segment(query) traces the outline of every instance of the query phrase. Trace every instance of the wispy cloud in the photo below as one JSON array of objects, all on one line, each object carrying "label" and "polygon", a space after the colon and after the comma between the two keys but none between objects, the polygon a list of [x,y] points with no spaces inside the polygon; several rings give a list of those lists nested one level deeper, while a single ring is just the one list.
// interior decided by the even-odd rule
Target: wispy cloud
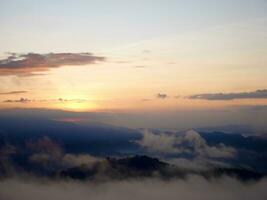
[{"label": "wispy cloud", "polygon": [[152,101],[153,100],[149,99],[143,98],[145,99],[141,99],[142,102]]},{"label": "wispy cloud", "polygon": [[160,93],[156,94],[156,97],[160,99],[165,99],[169,96],[168,95],[163,93]]},{"label": "wispy cloud", "polygon": [[26,93],[29,91],[11,91],[9,92],[1,92],[0,95],[7,95],[20,94]]},{"label": "wispy cloud", "polygon": [[213,100],[225,100],[242,99],[263,98],[267,98],[267,89],[262,89],[264,90],[258,90],[250,92],[231,93],[211,93],[197,94],[189,96],[186,98],[192,99],[196,99]]},{"label": "wispy cloud", "polygon": [[34,53],[20,54],[12,53],[5,59],[0,60],[0,75],[17,75],[22,76],[29,75],[33,75],[36,73],[40,74],[40,72],[50,71],[48,69],[61,67],[66,65],[73,66],[91,64],[93,64],[99,61],[104,61],[106,57],[99,56],[95,56],[90,53],[54,53],[42,54]]}]

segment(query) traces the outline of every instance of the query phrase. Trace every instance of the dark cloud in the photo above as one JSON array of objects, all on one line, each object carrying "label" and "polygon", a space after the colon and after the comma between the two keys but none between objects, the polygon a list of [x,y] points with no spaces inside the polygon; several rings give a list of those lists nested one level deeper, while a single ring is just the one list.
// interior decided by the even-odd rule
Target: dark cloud
[{"label": "dark cloud", "polygon": [[32,100],[25,98],[21,98],[17,100],[9,100],[11,99],[3,101],[5,103],[27,103],[32,101]]},{"label": "dark cloud", "polygon": [[262,89],[264,90],[258,90],[250,92],[232,93],[213,93],[197,94],[189,96],[187,97],[190,99],[196,99],[213,100],[227,100],[240,99],[244,99],[261,98],[267,98],[267,89]]},{"label": "dark cloud", "polygon": [[29,99],[21,97],[20,99],[13,99],[13,100],[11,99],[5,100],[2,102],[7,103],[21,103],[38,102],[62,102],[60,103],[69,102],[73,102],[80,103],[88,100],[84,99],[65,99],[61,98],[55,99]]},{"label": "dark cloud", "polygon": [[78,65],[93,64],[99,61],[104,61],[106,57],[96,56],[92,55],[94,54],[88,53],[57,53],[39,54],[35,53],[21,54],[11,53],[10,56],[5,59],[0,60],[0,75],[18,75],[22,76],[33,75],[36,73],[40,74],[40,72],[47,71],[52,68],[57,68],[66,65],[76,66]]},{"label": "dark cloud", "polygon": [[19,94],[26,93],[29,91],[11,91],[9,92],[1,92],[0,95],[6,95]]},{"label": "dark cloud", "polygon": [[162,99],[164,99],[168,97],[168,95],[163,93],[160,93],[156,94],[156,97]]}]

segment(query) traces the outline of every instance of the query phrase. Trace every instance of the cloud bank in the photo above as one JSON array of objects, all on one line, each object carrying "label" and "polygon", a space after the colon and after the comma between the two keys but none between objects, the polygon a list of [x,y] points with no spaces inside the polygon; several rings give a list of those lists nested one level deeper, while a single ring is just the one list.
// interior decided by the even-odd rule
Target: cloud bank
[{"label": "cloud bank", "polygon": [[53,181],[29,179],[24,179],[14,178],[0,181],[0,199],[17,200],[26,200],[31,199],[48,200],[81,200],[85,199],[104,200],[137,200],[160,200],[165,199],[174,200],[178,199],[197,200],[239,200],[237,199],[248,200],[254,199],[261,200],[265,200],[267,197],[267,192],[266,188],[267,180],[262,180],[258,182],[248,183],[242,183],[234,179],[227,177],[225,177],[219,180],[211,180],[209,181],[197,176],[193,176],[185,180],[162,181],[157,179],[149,179],[140,181],[136,180],[130,181],[109,181],[104,183],[69,181]]},{"label": "cloud bank", "polygon": [[104,61],[106,57],[96,56],[92,55],[94,54],[88,53],[55,53],[41,54],[33,53],[21,54],[11,53],[10,56],[5,59],[0,60],[0,75],[17,75],[22,76],[33,75],[37,73],[48,71],[52,68],[58,68],[66,65],[73,66],[84,65],[89,64],[93,64],[99,61]]},{"label": "cloud bank", "polygon": [[21,97],[20,99],[12,100],[10,99],[2,101],[5,103],[28,103],[34,101],[26,98]]},{"label": "cloud bank", "polygon": [[213,93],[197,94],[189,96],[187,97],[190,99],[195,99],[212,100],[225,100],[242,99],[248,99],[259,98],[257,99],[267,98],[267,89],[262,89],[264,90],[258,90],[250,92],[232,93]]}]

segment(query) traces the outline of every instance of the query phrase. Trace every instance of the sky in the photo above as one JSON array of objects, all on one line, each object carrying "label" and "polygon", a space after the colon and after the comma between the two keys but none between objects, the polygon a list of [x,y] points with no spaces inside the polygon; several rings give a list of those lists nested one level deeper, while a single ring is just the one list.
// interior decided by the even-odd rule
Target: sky
[{"label": "sky", "polygon": [[[0,199],[49,199],[86,199],[89,195],[93,199],[154,199],[215,199],[267,199],[266,159],[267,117],[267,0],[0,0]],[[248,178],[246,182],[238,181],[238,177]],[[266,177],[258,180],[262,176]]]},{"label": "sky", "polygon": [[158,112],[172,112],[176,110],[218,110],[235,106],[267,106],[267,100],[267,0],[205,0],[201,1],[193,0],[138,0],[134,1],[116,0],[107,1],[99,0],[59,0],[55,1],[49,0],[44,1],[26,0],[0,0],[0,108],[43,108],[79,111]]}]

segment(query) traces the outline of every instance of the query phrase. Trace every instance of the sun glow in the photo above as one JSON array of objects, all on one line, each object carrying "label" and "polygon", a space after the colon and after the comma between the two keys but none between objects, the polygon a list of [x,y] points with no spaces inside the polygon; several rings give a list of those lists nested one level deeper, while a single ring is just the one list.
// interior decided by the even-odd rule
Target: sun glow
[{"label": "sun glow", "polygon": [[86,111],[95,110],[97,107],[94,103],[86,101],[64,101],[66,102],[61,102],[55,106],[57,107],[64,110],[77,111]]}]

